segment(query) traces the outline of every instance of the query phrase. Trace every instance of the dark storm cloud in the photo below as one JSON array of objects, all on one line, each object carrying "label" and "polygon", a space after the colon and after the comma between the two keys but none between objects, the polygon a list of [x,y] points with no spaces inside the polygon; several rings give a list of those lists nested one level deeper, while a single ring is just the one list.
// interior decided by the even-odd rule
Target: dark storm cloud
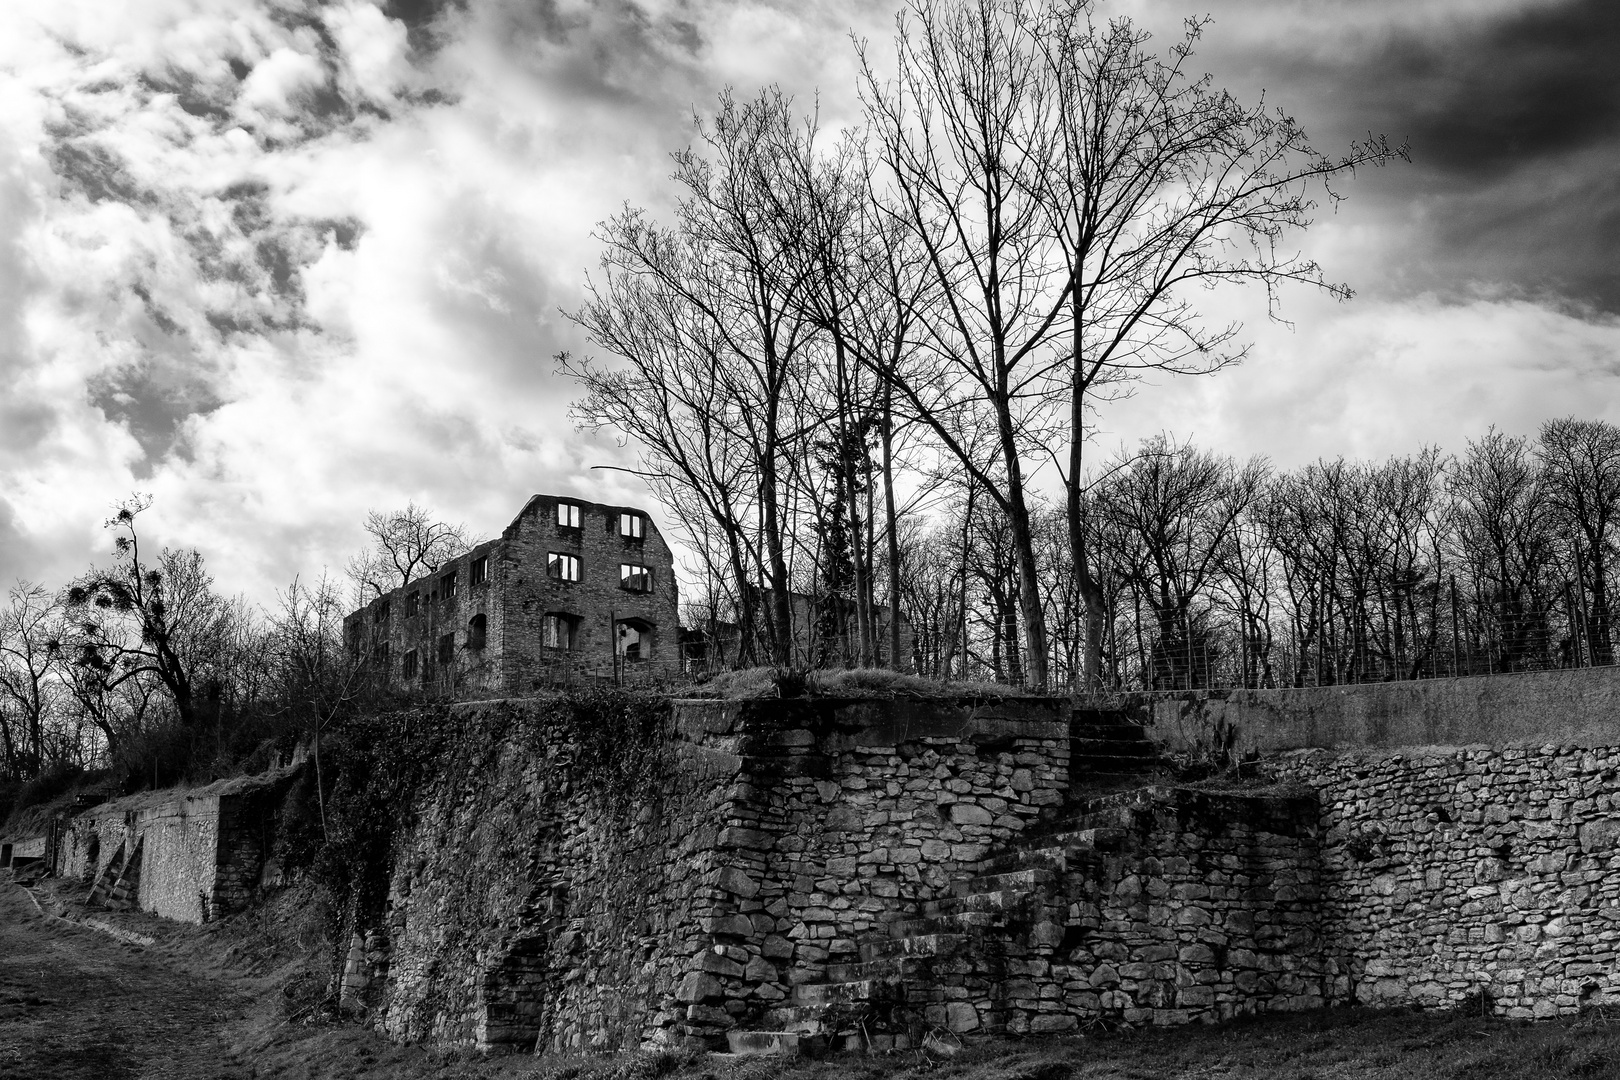
[{"label": "dark storm cloud", "polygon": [[1396,38],[1382,55],[1374,54],[1363,78],[1381,97],[1390,122],[1402,124],[1423,165],[1462,181],[1492,181],[1532,161],[1560,158],[1592,146],[1613,146],[1620,122],[1620,6],[1609,0],[1585,0],[1521,13],[1486,26],[1433,38]]},{"label": "dark storm cloud", "polygon": [[[1263,59],[1227,55],[1300,117],[1325,151],[1375,132],[1409,145],[1413,162],[1363,177],[1353,188],[1352,201],[1371,200],[1399,232],[1383,286],[1392,290],[1431,289],[1458,295],[1481,291],[1545,298],[1574,310],[1620,311],[1620,272],[1614,252],[1620,244],[1620,6],[1610,0],[1573,0],[1484,16],[1463,12],[1419,18],[1416,4],[1376,31],[1355,27],[1355,5],[1323,5],[1323,22],[1313,42],[1274,37],[1263,45]],[[1266,19],[1264,5],[1243,5],[1236,19],[1252,22],[1250,35]],[[1220,12],[1211,38],[1220,37]]]}]

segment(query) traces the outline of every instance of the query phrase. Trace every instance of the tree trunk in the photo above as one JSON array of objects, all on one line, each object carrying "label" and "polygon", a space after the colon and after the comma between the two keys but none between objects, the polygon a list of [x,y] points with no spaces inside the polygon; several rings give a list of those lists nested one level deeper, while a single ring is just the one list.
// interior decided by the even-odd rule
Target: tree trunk
[{"label": "tree trunk", "polygon": [[1007,476],[1005,511],[1012,529],[1019,580],[1018,602],[1024,626],[1024,686],[1043,691],[1047,688],[1047,637],[1044,606],[1041,602],[1037,566],[1034,553],[1032,531],[1023,482],[1017,438],[1011,413],[1007,369],[999,344],[997,348],[998,391],[995,402],[1000,449]]},{"label": "tree trunk", "polygon": [[906,671],[912,666],[901,657],[899,561],[899,549],[896,508],[893,485],[892,442],[893,436],[892,387],[886,381],[883,405],[882,432],[882,471],[885,494],[885,513],[887,530],[889,623],[888,630],[888,646],[889,666],[896,671]]}]

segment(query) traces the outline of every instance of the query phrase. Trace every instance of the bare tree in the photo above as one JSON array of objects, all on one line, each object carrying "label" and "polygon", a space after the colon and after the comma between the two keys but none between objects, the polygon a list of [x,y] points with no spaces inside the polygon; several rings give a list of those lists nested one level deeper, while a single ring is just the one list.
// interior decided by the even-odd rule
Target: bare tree
[{"label": "bare tree", "polygon": [[1615,662],[1610,595],[1607,576],[1615,541],[1613,532],[1620,521],[1620,427],[1601,421],[1582,421],[1571,417],[1549,421],[1542,426],[1537,450],[1546,478],[1546,494],[1560,526],[1568,532],[1576,555],[1577,587],[1591,598],[1587,605],[1583,638],[1589,643],[1592,661],[1601,665]]},{"label": "bare tree", "polygon": [[[1040,56],[1028,7],[982,0],[959,3],[916,0],[897,21],[895,81],[885,83],[862,49],[862,91],[885,177],[883,204],[922,248],[935,302],[921,323],[934,362],[924,370],[892,373],[891,381],[910,413],[926,424],[1005,517],[1015,557],[1027,679],[1038,687],[1047,683],[1047,637],[1030,518],[1025,459],[1044,446],[1043,397],[1052,357],[1045,347],[1064,313],[1065,285],[1040,197],[1042,174],[1054,157],[1052,73]],[[993,458],[973,452],[986,433],[993,438]]]},{"label": "bare tree", "polygon": [[117,532],[113,566],[95,570],[71,584],[64,598],[72,632],[65,643],[71,663],[94,671],[108,692],[128,681],[150,675],[162,685],[183,727],[196,728],[200,703],[218,701],[218,683],[200,681],[217,662],[228,605],[213,591],[213,582],[197,550],[163,550],[154,563],[143,560],[135,519],[152,504],[144,495],[123,503],[105,526]]},{"label": "bare tree", "polygon": [[1447,487],[1457,506],[1456,557],[1478,583],[1476,599],[1481,620],[1488,634],[1484,645],[1504,670],[1544,666],[1547,645],[1546,606],[1551,594],[1547,575],[1554,555],[1549,519],[1548,494],[1526,437],[1511,437],[1492,428],[1481,440],[1471,442],[1449,477]]},{"label": "bare tree", "polygon": [[641,210],[630,209],[600,226],[604,280],[587,284],[587,302],[569,317],[581,325],[595,343],[628,364],[616,370],[559,356],[562,371],[581,380],[588,392],[576,415],[585,426],[612,426],[638,438],[644,451],[641,473],[656,484],[678,486],[703,505],[726,537],[745,623],[751,623],[762,578],[769,590],[764,613],[771,662],[787,666],[794,656],[789,571],[789,478],[807,450],[802,384],[815,331],[802,302],[808,269],[784,234],[774,190],[791,171],[799,135],[789,100],[769,89],[745,103],[724,94],[712,122],[697,121],[699,145],[676,153],[674,179],[682,192],[673,229],[658,228]]},{"label": "bare tree", "polygon": [[471,545],[463,526],[440,521],[413,501],[403,509],[386,512],[369,511],[364,526],[372,544],[349,561],[346,569],[363,599],[382,595],[421,577],[433,574],[441,564],[466,552]]},{"label": "bare tree", "polygon": [[1241,360],[1248,347],[1237,342],[1238,323],[1208,326],[1187,293],[1219,283],[1260,283],[1277,311],[1279,284],[1299,282],[1347,299],[1349,287],[1328,282],[1317,262],[1280,247],[1289,233],[1309,226],[1314,204],[1308,194],[1314,184],[1330,202],[1340,198],[1327,182],[1362,165],[1380,165],[1405,154],[1379,137],[1332,158],[1316,152],[1291,116],[1262,102],[1249,107],[1188,69],[1206,20],[1189,20],[1183,37],[1163,57],[1149,51],[1149,34],[1122,17],[1099,23],[1092,0],[1051,0],[1037,4],[1013,3],[1003,9],[1027,26],[1051,75],[1053,142],[1037,144],[1048,156],[1041,171],[1041,199],[1066,277],[1068,356],[1053,386],[1067,413],[1068,462],[1065,477],[1075,572],[1089,608],[1085,680],[1090,685],[1099,677],[1103,597],[1088,564],[1080,503],[1087,407],[1102,388],[1136,378],[1143,370],[1206,374]]},{"label": "bare tree", "polygon": [[342,637],[343,604],[333,583],[323,576],[312,589],[296,579],[278,597],[278,608],[271,616],[267,647],[273,661],[274,696],[282,713],[290,715],[299,728],[310,731],[317,778],[317,792],[323,835],[327,829],[321,744],[322,734],[361,699],[365,688],[365,665],[361,657],[344,647]]},{"label": "bare tree", "polygon": [[4,751],[6,769],[11,775],[22,777],[37,775],[45,763],[45,731],[56,697],[52,675],[58,649],[53,648],[60,606],[40,585],[18,580],[9,591],[7,607],[0,611],[0,750]]}]

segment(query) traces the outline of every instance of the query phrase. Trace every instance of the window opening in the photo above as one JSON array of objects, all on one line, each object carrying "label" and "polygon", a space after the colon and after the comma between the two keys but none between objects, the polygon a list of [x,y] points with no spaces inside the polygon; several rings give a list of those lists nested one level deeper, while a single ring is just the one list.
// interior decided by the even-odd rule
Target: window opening
[{"label": "window opening", "polygon": [[405,599],[405,617],[414,617],[419,613],[420,597],[418,592],[410,592]]},{"label": "window opening", "polygon": [[404,680],[412,680],[418,676],[418,654],[416,650],[409,650],[403,655],[401,675]]},{"label": "window opening", "polygon": [[636,661],[651,657],[651,625],[639,620],[620,620],[615,627],[615,651],[620,658],[626,661]]},{"label": "window opening", "polygon": [[564,553],[552,552],[548,554],[548,576],[554,579],[575,582],[580,580],[580,562],[578,557]]},{"label": "window opening", "polygon": [[652,574],[651,569],[645,566],[634,564],[621,564],[621,588],[633,592],[650,592],[652,588]]},{"label": "window opening", "polygon": [[485,649],[487,632],[487,617],[483,614],[478,614],[469,619],[467,637],[467,648],[474,650]]},{"label": "window opening", "polygon": [[457,573],[453,570],[442,576],[440,590],[442,599],[448,601],[456,596]]},{"label": "window opening", "polygon": [[481,556],[471,561],[469,575],[470,585],[475,586],[481,585],[487,582],[488,574],[488,563],[487,556]]},{"label": "window opening", "polygon": [[440,637],[438,644],[438,664],[443,665],[448,665],[452,663],[454,656],[454,634],[445,634]]},{"label": "window opening", "polygon": [[380,625],[388,622],[390,614],[390,605],[388,601],[384,600],[378,604],[374,610],[374,622]]},{"label": "window opening", "polygon": [[558,502],[557,507],[556,522],[559,527],[580,529],[580,508],[577,504]]},{"label": "window opening", "polygon": [[575,649],[577,617],[566,613],[549,613],[544,616],[542,627],[543,635],[543,645],[547,648],[566,650]]},{"label": "window opening", "polygon": [[642,515],[637,513],[620,513],[619,518],[619,530],[622,537],[637,539],[644,538],[644,519]]}]

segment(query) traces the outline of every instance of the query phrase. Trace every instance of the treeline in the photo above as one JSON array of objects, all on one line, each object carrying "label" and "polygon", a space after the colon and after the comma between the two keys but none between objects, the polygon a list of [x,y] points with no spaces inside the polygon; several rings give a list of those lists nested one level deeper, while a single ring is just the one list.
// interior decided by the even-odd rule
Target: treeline
[{"label": "treeline", "polygon": [[[729,663],[792,666],[835,662],[904,664],[901,626],[881,609],[907,593],[904,522],[943,500],[960,503],[967,529],[1002,554],[1013,576],[994,578],[1000,666],[1039,687],[1070,680],[1047,665],[1073,641],[1051,610],[1048,568],[1061,546],[1072,585],[1072,615],[1087,624],[1076,661],[1088,683],[1101,683],[1113,577],[1091,561],[1102,540],[1087,513],[1089,410],[1145,371],[1210,373],[1243,357],[1237,326],[1204,321],[1191,298],[1216,285],[1305,285],[1348,296],[1293,245],[1335,177],[1403,155],[1378,138],[1326,157],[1282,109],[1239,101],[1190,69],[1201,22],[1160,53],[1128,18],[1099,18],[1090,0],[912,0],[887,47],[857,46],[862,124],[829,137],[775,88],[744,99],[725,94],[674,163],[669,219],[633,207],[598,226],[602,262],[573,318],[604,358],[558,357],[561,370],[579,380],[578,422],[628,436],[640,453],[639,467],[696,556],[697,595],[684,616]],[[1063,491],[1060,535],[1038,497],[1042,472]]]},{"label": "treeline", "polygon": [[125,790],[231,774],[267,764],[271,753],[289,751],[297,741],[318,747],[321,733],[361,710],[389,704],[386,690],[342,639],[342,617],[372,596],[435,570],[469,546],[462,528],[437,521],[416,505],[366,518],[371,544],[348,563],[348,582],[294,580],[267,608],[220,594],[200,551],[143,545],[138,518],[152,503],[140,496],[121,504],[106,525],[113,538],[111,559],[57,590],[21,580],[12,586],[0,611],[0,782],[63,782],[90,769],[109,769]]},{"label": "treeline", "polygon": [[[1292,471],[1274,471],[1264,460],[1239,461],[1160,437],[1100,467],[1080,504],[1106,603],[1100,644],[1105,687],[1147,689],[1302,686],[1611,664],[1615,659],[1612,601],[1618,580],[1615,527],[1620,511],[1620,427],[1570,418],[1546,422],[1534,439],[1490,431],[1454,457],[1433,448],[1380,462],[1321,461]],[[967,493],[935,522],[907,536],[902,546],[902,606],[912,620],[919,671],[930,676],[1028,681],[1018,630],[1020,583],[1004,517]],[[1053,638],[1049,669],[1058,685],[1082,684],[1085,608],[1068,558],[1066,510],[1040,506],[1032,516],[1039,570],[1039,597]]]}]

